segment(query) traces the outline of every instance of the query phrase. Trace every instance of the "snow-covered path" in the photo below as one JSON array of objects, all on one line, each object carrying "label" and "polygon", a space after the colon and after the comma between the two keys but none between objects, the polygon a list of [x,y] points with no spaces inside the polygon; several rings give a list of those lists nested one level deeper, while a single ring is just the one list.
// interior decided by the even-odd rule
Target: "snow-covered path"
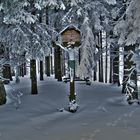
[{"label": "snow-covered path", "polygon": [[129,106],[124,104],[121,97],[123,96],[120,91],[120,88],[95,82],[90,86],[85,85],[84,82],[77,82],[76,84],[77,102],[80,106],[76,113],[71,113],[65,110],[59,113],[58,108],[67,108],[68,98],[69,84],[58,82],[52,78],[47,78],[43,81],[39,82],[39,95],[30,95],[30,82],[27,77],[22,79],[20,84],[16,85],[12,83],[6,86],[7,92],[10,93],[11,86],[19,90],[25,94],[21,97],[22,103],[17,111],[13,104],[9,104],[0,106],[0,140],[9,140],[13,139],[18,140],[119,140],[133,140],[140,140],[140,125],[139,121],[140,111],[140,106]]}]

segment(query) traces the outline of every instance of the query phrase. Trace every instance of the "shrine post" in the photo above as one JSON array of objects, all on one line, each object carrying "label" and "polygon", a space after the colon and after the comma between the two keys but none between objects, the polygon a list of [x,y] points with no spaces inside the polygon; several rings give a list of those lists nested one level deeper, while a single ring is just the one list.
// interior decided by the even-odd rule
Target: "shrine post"
[{"label": "shrine post", "polygon": [[68,52],[69,56],[68,64],[69,66],[70,80],[70,84],[69,88],[70,86],[69,99],[69,111],[72,112],[76,112],[76,111],[78,107],[78,106],[76,102],[76,98],[75,85],[74,77],[75,79],[75,47],[79,47],[81,38],[80,34],[80,30],[74,26],[68,26],[68,27],[64,29],[61,33],[61,37],[62,45],[64,46],[64,50],[66,50]]}]

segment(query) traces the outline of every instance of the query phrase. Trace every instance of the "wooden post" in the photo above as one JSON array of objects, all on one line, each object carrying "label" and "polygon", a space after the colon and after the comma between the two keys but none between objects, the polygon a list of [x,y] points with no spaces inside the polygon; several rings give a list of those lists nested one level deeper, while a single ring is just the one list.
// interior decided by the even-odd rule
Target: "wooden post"
[{"label": "wooden post", "polygon": [[70,91],[69,100],[70,102],[75,101],[76,101],[75,87],[75,81],[74,83],[75,73],[75,60],[69,60],[70,76]]}]

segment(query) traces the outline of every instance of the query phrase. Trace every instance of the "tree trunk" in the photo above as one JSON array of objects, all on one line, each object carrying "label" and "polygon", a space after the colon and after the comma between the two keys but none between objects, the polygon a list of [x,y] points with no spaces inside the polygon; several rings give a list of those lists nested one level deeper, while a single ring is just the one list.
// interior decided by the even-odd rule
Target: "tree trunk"
[{"label": "tree trunk", "polygon": [[25,77],[24,76],[24,65],[22,63],[19,67],[19,76]]},{"label": "tree trunk", "polygon": [[24,68],[24,75],[28,74],[27,73],[26,66],[26,61],[23,65],[25,66],[23,66]]},{"label": "tree trunk", "polygon": [[[13,79],[12,78],[11,67],[9,63],[7,64],[3,67],[3,77],[11,80],[12,82]],[[10,62],[9,52],[9,48],[6,48],[5,53],[5,57],[6,61]]]},{"label": "tree trunk", "polygon": [[128,54],[126,50],[126,47],[124,47],[124,64],[123,73],[124,71],[123,75],[122,88],[122,94],[125,94],[126,90],[126,82],[125,82],[127,78],[126,74],[128,73],[124,70],[127,68],[126,63],[126,61],[127,63],[126,58]]},{"label": "tree trunk", "polygon": [[99,82],[103,82],[103,60],[102,47],[102,31],[100,31],[99,36],[99,48],[100,54],[99,67]]},{"label": "tree trunk", "polygon": [[47,56],[45,56],[45,73],[47,76]]},{"label": "tree trunk", "polygon": [[58,70],[58,64],[57,60],[58,62],[57,50],[57,46],[54,46],[54,67],[55,79],[59,78],[58,77],[57,68]]},{"label": "tree trunk", "polygon": [[107,83],[108,79],[107,81],[108,77],[108,49],[107,36],[107,31],[106,34],[106,49],[105,62],[105,83]]},{"label": "tree trunk", "polygon": [[58,68],[57,70],[58,76],[58,79],[57,77],[58,81],[62,81],[62,75],[61,62],[61,50],[59,46],[57,52],[58,58],[58,62],[57,60],[58,63],[57,69]]},{"label": "tree trunk", "polygon": [[12,82],[13,79],[12,78],[11,67],[8,63],[7,65],[3,67],[3,77],[11,80]]},{"label": "tree trunk", "polygon": [[61,56],[61,64],[62,72],[62,76],[65,76],[66,75],[65,62],[65,52],[61,51],[62,55]]},{"label": "tree trunk", "polygon": [[20,76],[20,66],[16,66],[16,71],[15,78],[15,82],[16,84],[20,83],[19,74]]},{"label": "tree trunk", "polygon": [[111,54],[110,55],[110,68],[109,79],[109,83],[112,83],[113,79],[112,77],[113,75],[113,62]]},{"label": "tree trunk", "polygon": [[119,86],[120,86],[119,75],[119,47],[118,47],[114,49],[113,54],[114,59],[113,60],[113,83],[118,85]]},{"label": "tree trunk", "polygon": [[37,80],[36,69],[36,61],[37,60],[33,59],[31,60],[30,61],[30,70],[31,74],[30,72],[31,76],[31,94],[38,94],[37,84]]},{"label": "tree trunk", "polygon": [[6,102],[6,93],[4,85],[0,79],[0,105],[7,103]]},{"label": "tree trunk", "polygon": [[[31,94],[34,95],[38,94],[37,84],[37,80],[36,67],[36,61],[34,57],[35,56],[31,56],[33,57],[30,61],[30,71],[31,85]],[[31,49],[33,49],[35,48],[32,48],[34,43],[33,37],[34,39],[33,35],[35,32],[35,23],[31,23],[30,27],[31,25],[31,31],[33,32],[30,37],[31,41],[30,39],[30,45]],[[34,9],[34,0],[31,0],[30,3],[31,10],[33,7]],[[35,15],[37,11],[33,10],[31,11],[32,15]]]},{"label": "tree trunk", "polygon": [[46,68],[46,75],[49,76],[50,76],[50,56],[46,56],[45,58]]},{"label": "tree trunk", "polygon": [[53,74],[53,56],[52,55],[53,51],[51,47],[51,51],[50,62],[50,66],[51,70],[50,71],[52,76]]},{"label": "tree trunk", "polygon": [[135,46],[125,46],[124,49],[124,72],[123,83],[122,92],[124,92],[127,96],[127,100],[129,104],[132,104],[134,100],[138,101],[136,102],[139,103],[138,100],[138,94],[137,79],[137,74],[136,65],[132,59],[133,55],[133,53],[129,51],[133,51],[134,53],[135,49]]},{"label": "tree trunk", "polygon": [[97,79],[97,73],[94,69],[94,81],[98,80]]},{"label": "tree trunk", "polygon": [[79,48],[78,58],[79,56],[78,60],[80,66],[81,58],[81,49]]},{"label": "tree trunk", "polygon": [[54,57],[55,71],[55,78],[59,80],[57,81],[62,81],[62,77],[61,64],[61,51],[60,47],[56,46],[55,45],[54,52]]},{"label": "tree trunk", "polygon": [[44,75],[43,68],[43,61],[41,59],[40,64],[40,80],[44,80],[43,73]]}]

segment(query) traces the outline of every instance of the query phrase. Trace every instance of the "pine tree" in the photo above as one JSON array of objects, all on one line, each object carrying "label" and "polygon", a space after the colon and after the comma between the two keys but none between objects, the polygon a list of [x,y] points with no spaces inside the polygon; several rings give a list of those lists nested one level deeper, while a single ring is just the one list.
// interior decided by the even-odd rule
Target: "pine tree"
[{"label": "pine tree", "polygon": [[135,47],[137,44],[138,43],[139,45],[139,32],[137,32],[139,29],[139,23],[140,19],[139,17],[140,1],[138,0],[133,0],[131,1],[126,1],[125,13],[124,13],[115,27],[114,31],[116,35],[120,36],[119,37],[119,39],[118,43],[120,44],[124,44],[124,70],[123,87],[122,92],[125,92],[127,96],[127,98],[126,98],[129,104],[133,103],[133,101],[137,101],[138,104],[138,96],[137,81],[137,77],[136,60],[134,59],[132,59],[135,55],[137,51],[135,51]]}]

